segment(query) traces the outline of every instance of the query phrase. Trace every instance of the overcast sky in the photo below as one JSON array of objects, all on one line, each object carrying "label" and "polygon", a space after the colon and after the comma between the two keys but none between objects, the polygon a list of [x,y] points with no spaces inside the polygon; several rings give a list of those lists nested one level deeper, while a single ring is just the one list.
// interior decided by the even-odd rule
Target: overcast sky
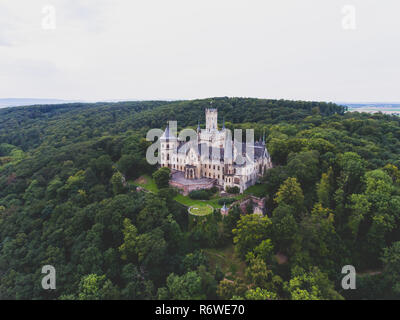
[{"label": "overcast sky", "polygon": [[[0,98],[52,98],[82,100],[135,99],[185,99],[226,96],[338,101],[400,101],[400,0],[392,0],[200,0],[0,0]],[[343,9],[347,4],[355,7],[355,25],[351,8]],[[50,9],[46,5],[55,7],[55,21]]]}]

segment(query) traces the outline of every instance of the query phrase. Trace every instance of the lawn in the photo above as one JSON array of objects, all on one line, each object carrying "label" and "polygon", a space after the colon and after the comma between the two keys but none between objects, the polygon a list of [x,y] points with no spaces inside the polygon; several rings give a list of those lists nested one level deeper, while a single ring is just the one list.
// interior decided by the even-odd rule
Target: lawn
[{"label": "lawn", "polygon": [[196,200],[192,199],[188,196],[185,196],[181,194],[179,194],[173,199],[176,201],[188,207],[199,205],[199,206],[207,204],[212,206],[213,207],[218,209],[223,207],[221,206],[223,205],[218,204],[218,200],[221,199],[219,196],[216,196],[216,197],[209,200]]},{"label": "lawn", "polygon": [[267,192],[266,185],[264,184],[255,184],[244,191],[244,194],[247,195],[254,195],[254,196],[262,198],[266,196]]},{"label": "lawn", "polygon": [[140,177],[133,182],[134,185],[139,186],[145,189],[154,193],[158,193],[158,188],[153,178],[147,175],[144,175]]},{"label": "lawn", "polygon": [[204,216],[208,215],[212,213],[214,209],[212,206],[202,203],[201,205],[197,205],[191,206],[188,210],[190,214],[197,216]]},{"label": "lawn", "polygon": [[[214,208],[219,209],[223,206],[217,202],[222,199],[219,195],[219,193],[215,194],[210,200],[196,200],[192,199],[188,196],[186,196],[179,194],[173,199],[183,205],[188,207],[195,206],[211,205]],[[158,188],[153,178],[148,175],[144,175],[136,179],[133,183],[134,185],[139,186],[149,191],[154,193],[158,193]],[[240,199],[246,195],[244,194],[240,195],[235,195],[235,198]]]}]

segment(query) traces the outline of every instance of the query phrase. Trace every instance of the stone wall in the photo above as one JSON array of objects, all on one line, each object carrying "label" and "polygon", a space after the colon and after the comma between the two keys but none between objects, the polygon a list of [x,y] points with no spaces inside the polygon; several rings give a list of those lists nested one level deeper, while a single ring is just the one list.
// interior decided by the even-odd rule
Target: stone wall
[{"label": "stone wall", "polygon": [[239,206],[243,214],[246,214],[246,208],[249,203],[252,202],[253,206],[253,212],[259,214],[265,214],[266,212],[265,202],[266,198],[260,198],[253,196],[249,196],[245,198],[230,205],[226,214],[228,214],[230,209],[233,206],[239,204]]},{"label": "stone wall", "polygon": [[169,183],[170,185],[171,186],[179,189],[182,190],[183,195],[188,195],[191,191],[207,189],[211,189],[215,184],[215,182],[213,181],[207,183],[191,184],[183,184],[176,181],[171,180]]}]

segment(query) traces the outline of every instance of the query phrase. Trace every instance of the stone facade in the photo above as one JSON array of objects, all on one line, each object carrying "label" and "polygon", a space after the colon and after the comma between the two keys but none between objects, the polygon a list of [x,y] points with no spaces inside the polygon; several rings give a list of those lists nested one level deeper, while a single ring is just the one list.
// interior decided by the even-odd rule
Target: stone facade
[{"label": "stone facade", "polygon": [[210,189],[216,185],[216,181],[213,179],[202,178],[200,179],[186,179],[186,173],[184,174],[181,172],[174,172],[169,182],[170,186],[180,189],[184,195],[188,195],[191,191],[199,190]]},{"label": "stone facade", "polygon": [[253,207],[253,213],[258,213],[256,214],[264,215],[265,211],[266,211],[265,204],[265,198],[260,198],[253,196],[249,196],[249,197],[243,200],[240,204],[240,208],[242,212],[242,213],[246,213],[246,209],[249,204],[251,203]]},{"label": "stone facade", "polygon": [[266,210],[266,205],[265,207],[266,199],[264,198],[260,198],[253,196],[248,196],[248,197],[233,203],[228,207],[224,204],[223,208],[221,208],[221,214],[224,215],[228,215],[231,208],[236,205],[239,205],[240,211],[241,209],[242,214],[246,214],[247,212],[247,206],[251,203],[253,207],[253,213],[261,215],[265,215],[267,213]]}]

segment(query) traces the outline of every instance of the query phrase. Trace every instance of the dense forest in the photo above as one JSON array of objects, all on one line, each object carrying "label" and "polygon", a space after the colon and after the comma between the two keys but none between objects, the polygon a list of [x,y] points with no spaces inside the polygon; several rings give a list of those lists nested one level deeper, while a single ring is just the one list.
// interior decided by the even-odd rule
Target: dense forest
[{"label": "dense forest", "polygon": [[[249,212],[244,214],[235,206],[225,218],[218,210],[203,219],[189,219],[186,207],[173,200],[177,190],[161,187],[158,193],[138,191],[132,181],[143,175],[152,175],[158,168],[146,163],[145,154],[150,142],[144,139],[149,128],[165,128],[167,120],[177,120],[179,128],[192,127],[204,122],[204,109],[210,105],[211,99],[173,102],[157,101],[36,106],[0,109],[0,299],[260,299],[400,299],[400,117],[381,114],[351,113],[344,107],[330,103],[240,98],[212,98],[213,106],[218,108],[220,120],[225,119],[227,128],[254,128],[257,140],[265,132],[274,167],[267,171],[257,187],[257,196],[266,197],[267,214],[262,216]],[[232,246],[235,257],[244,268],[239,272],[230,271],[214,261],[210,252],[221,252]],[[343,290],[341,286],[341,268],[351,264],[357,269],[357,290]],[[57,271],[57,290],[43,290],[41,284],[43,265],[53,265]]]}]

